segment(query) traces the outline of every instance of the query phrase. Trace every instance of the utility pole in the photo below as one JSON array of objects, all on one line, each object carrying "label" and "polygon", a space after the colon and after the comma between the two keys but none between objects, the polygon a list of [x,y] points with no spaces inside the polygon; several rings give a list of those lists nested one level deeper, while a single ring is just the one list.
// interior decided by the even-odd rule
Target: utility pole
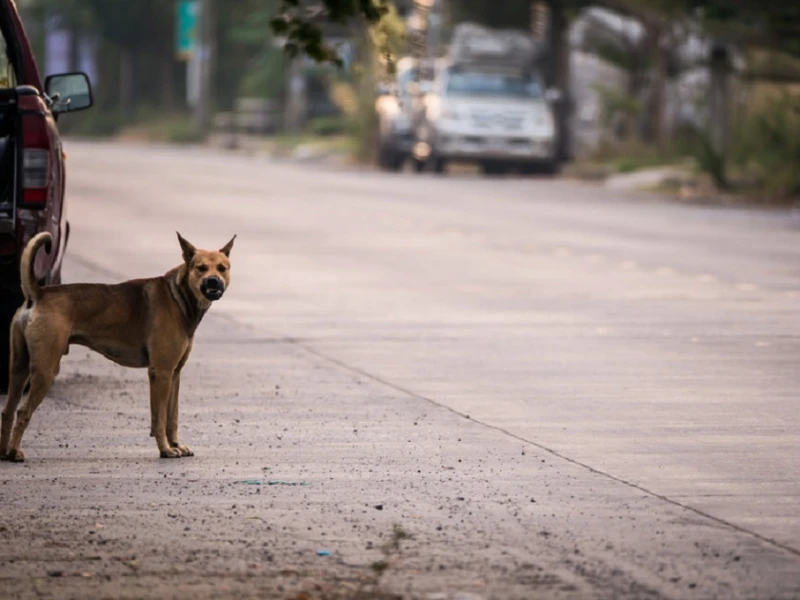
[{"label": "utility pole", "polygon": [[211,81],[213,69],[213,61],[215,53],[215,37],[214,4],[213,0],[198,0],[199,6],[199,37],[197,49],[199,77],[198,94],[197,101],[195,105],[195,123],[199,130],[206,131],[210,125],[211,99],[212,88]]},{"label": "utility pole", "polygon": [[719,162],[720,166],[717,176],[718,183],[724,184],[725,175],[724,168],[730,142],[731,91],[733,64],[730,49],[727,45],[715,41],[711,46],[709,60],[709,69],[710,75],[708,93],[708,130],[711,147]]}]

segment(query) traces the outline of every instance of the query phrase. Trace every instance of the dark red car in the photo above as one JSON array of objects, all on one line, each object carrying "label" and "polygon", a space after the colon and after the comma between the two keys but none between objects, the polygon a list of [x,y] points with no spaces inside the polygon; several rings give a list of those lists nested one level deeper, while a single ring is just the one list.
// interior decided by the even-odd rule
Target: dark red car
[{"label": "dark red car", "polygon": [[43,85],[29,42],[13,0],[0,0],[0,387],[5,393],[8,381],[9,327],[11,318],[22,302],[19,280],[19,263],[23,248],[32,236],[43,231],[49,231],[53,237],[53,246],[48,254],[40,252],[36,264],[37,275],[46,283],[59,283],[62,262],[69,232],[64,205],[65,173],[62,145],[57,126],[59,114],[89,108],[93,102],[89,80],[84,73],[71,73],[47,77]]}]

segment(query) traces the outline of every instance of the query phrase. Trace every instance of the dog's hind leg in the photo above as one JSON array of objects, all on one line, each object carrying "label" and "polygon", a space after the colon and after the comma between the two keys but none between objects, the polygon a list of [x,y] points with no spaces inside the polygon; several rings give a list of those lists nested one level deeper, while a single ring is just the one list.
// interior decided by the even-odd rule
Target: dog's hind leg
[{"label": "dog's hind leg", "polygon": [[6,459],[20,463],[25,457],[20,448],[22,438],[30,422],[33,413],[41,403],[52,386],[63,352],[68,343],[68,338],[62,332],[70,331],[68,326],[40,318],[29,323],[25,330],[25,338],[30,359],[29,365],[30,373],[29,390],[23,405],[17,410]]},{"label": "dog's hind leg", "polygon": [[34,412],[42,402],[50,388],[55,378],[55,365],[48,368],[38,368],[34,365],[30,378],[30,390],[25,401],[16,414],[16,418],[13,428],[9,448],[5,459],[21,463],[25,458],[24,454],[20,448],[22,438]]},{"label": "dog's hind leg", "polygon": [[7,457],[10,439],[16,411],[29,379],[29,363],[30,359],[28,349],[18,323],[14,322],[11,328],[10,342],[9,385],[7,400],[2,412],[2,422],[0,426],[0,460]]}]

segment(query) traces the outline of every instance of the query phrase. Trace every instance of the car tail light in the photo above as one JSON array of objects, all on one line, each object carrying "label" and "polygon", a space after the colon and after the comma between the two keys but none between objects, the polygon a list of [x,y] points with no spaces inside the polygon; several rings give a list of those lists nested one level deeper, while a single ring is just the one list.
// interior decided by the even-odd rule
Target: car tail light
[{"label": "car tail light", "polygon": [[51,181],[51,144],[46,121],[42,114],[22,114],[22,174],[23,190],[22,199],[24,204],[33,205],[41,205],[47,202],[48,189]]}]

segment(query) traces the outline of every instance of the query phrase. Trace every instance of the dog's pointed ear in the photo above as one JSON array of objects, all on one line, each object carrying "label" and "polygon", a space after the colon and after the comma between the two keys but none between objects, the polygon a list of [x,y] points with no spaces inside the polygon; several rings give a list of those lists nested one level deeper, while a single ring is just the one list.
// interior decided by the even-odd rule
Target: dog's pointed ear
[{"label": "dog's pointed ear", "polygon": [[235,234],[232,239],[222,248],[218,251],[228,257],[230,256],[230,252],[234,244],[234,242],[237,236]]},{"label": "dog's pointed ear", "polygon": [[196,252],[196,248],[192,244],[182,237],[180,233],[176,232],[182,250],[183,258],[186,263],[190,263]]}]

